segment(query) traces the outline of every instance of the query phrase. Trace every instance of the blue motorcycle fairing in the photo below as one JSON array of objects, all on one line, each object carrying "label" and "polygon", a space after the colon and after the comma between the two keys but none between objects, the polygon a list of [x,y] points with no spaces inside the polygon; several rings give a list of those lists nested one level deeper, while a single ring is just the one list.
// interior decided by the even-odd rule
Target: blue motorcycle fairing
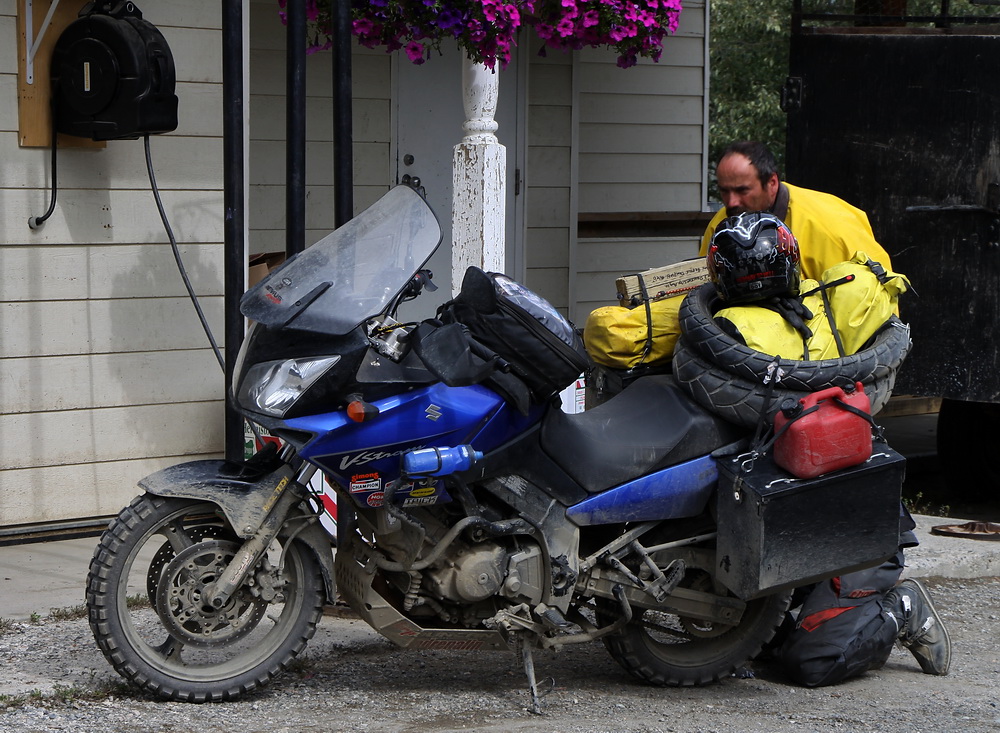
[{"label": "blue motorcycle fairing", "polygon": [[697,516],[703,512],[716,486],[718,475],[716,460],[706,455],[634,480],[591,497],[567,509],[567,516],[579,525],[593,525],[673,519]]},{"label": "blue motorcycle fairing", "polygon": [[382,490],[387,482],[400,476],[401,455],[411,450],[429,447],[447,447],[470,444],[478,450],[486,452],[502,444],[540,418],[542,410],[534,410],[526,417],[509,407],[499,395],[479,385],[451,387],[438,383],[373,402],[380,412],[376,417],[363,423],[354,422],[342,411],[287,420],[284,424],[289,429],[308,433],[315,436],[298,451],[302,457],[320,467],[346,489],[369,495]]}]

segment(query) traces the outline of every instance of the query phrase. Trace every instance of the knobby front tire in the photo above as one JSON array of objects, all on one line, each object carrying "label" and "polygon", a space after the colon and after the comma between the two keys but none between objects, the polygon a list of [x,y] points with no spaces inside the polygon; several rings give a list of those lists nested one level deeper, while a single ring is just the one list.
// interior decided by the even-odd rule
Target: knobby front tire
[{"label": "knobby front tire", "polygon": [[321,616],[324,599],[322,576],[311,551],[293,540],[286,548],[280,536],[221,610],[200,602],[201,590],[218,577],[241,543],[213,504],[183,499],[167,499],[146,494],[138,497],[122,511],[103,534],[90,565],[87,584],[88,617],[98,646],[116,671],[139,688],[167,699],[191,702],[232,700],[265,685],[303,650]]}]

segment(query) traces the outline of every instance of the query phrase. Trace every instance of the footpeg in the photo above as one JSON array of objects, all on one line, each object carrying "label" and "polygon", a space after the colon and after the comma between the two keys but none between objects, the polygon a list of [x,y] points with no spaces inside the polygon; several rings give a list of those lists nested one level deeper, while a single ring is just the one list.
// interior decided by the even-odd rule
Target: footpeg
[{"label": "footpeg", "polygon": [[678,558],[671,562],[660,576],[650,583],[648,590],[658,602],[663,602],[674,590],[683,578],[686,570],[686,566],[684,562]]},{"label": "footpeg", "polygon": [[562,613],[558,608],[540,606],[542,610],[536,609],[536,613],[546,626],[554,630],[566,630],[574,625],[568,622]]}]

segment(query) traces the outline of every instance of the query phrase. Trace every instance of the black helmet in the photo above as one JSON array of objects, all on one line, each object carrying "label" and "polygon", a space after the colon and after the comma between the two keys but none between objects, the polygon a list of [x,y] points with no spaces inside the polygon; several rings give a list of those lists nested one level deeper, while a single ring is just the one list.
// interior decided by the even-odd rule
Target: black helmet
[{"label": "black helmet", "polygon": [[764,212],[748,212],[724,219],[715,230],[708,253],[707,265],[711,279],[720,298],[730,305],[753,302],[774,296],[798,296],[800,283],[798,243],[788,227],[774,215]]}]

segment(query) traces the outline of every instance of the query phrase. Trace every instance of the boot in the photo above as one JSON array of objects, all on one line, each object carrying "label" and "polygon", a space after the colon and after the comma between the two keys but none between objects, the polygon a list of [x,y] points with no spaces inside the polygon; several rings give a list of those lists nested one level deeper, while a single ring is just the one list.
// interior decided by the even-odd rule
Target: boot
[{"label": "boot", "polygon": [[898,630],[898,642],[913,654],[925,674],[946,675],[950,666],[951,646],[950,638],[925,588],[918,580],[906,579],[887,593],[884,598],[884,610],[895,620]]}]

